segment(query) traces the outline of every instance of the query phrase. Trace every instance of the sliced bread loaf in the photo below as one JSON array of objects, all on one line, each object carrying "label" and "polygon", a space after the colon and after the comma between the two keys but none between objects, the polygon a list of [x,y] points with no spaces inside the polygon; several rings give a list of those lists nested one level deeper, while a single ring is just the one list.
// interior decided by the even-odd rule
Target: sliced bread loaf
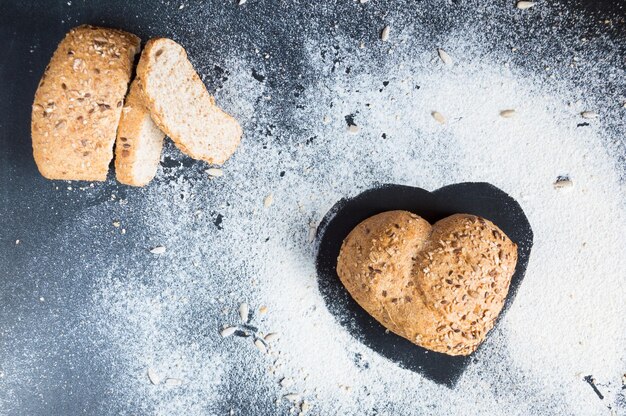
[{"label": "sliced bread loaf", "polygon": [[236,120],[216,106],[214,98],[210,95],[188,59],[184,48],[173,40],[162,38],[149,40],[142,53],[136,75],[141,79],[142,91],[154,121],[175,143],[181,150],[192,158],[199,159],[215,164],[222,164],[234,153],[240,142],[242,131]]},{"label": "sliced bread loaf", "polygon": [[87,26],[81,26],[71,30],[58,46],[37,88],[32,109],[31,129],[34,158],[39,170],[44,177],[52,179],[105,181],[112,156],[117,128],[134,61],[134,57],[139,50],[140,40],[137,36],[119,30]]},{"label": "sliced bread loaf", "polygon": [[125,184],[135,186],[143,186],[149,183],[155,176],[159,163],[165,135],[152,120],[149,111],[144,107],[143,100],[141,96],[140,81],[136,78],[132,83],[123,108],[117,135],[115,151],[115,170],[118,181]]}]

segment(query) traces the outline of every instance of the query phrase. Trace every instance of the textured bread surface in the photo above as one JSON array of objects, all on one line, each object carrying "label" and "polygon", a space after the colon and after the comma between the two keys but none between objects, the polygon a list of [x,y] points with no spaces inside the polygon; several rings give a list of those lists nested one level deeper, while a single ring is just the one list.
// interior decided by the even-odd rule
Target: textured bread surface
[{"label": "textured bread surface", "polygon": [[174,142],[180,150],[193,158],[203,160],[213,164],[222,164],[234,153],[240,142],[242,131],[236,120],[216,106],[214,99],[209,93],[190,62],[183,47],[170,39],[156,38],[147,42],[138,65],[137,74],[141,79],[142,91],[154,121]]},{"label": "textured bread surface", "polygon": [[406,211],[389,211],[370,217],[358,225],[344,240],[338,259],[337,272],[341,281],[357,303],[389,330],[427,349],[451,355],[467,355],[475,351],[491,329],[503,306],[517,261],[517,246],[492,222],[473,215],[455,214],[432,225],[417,215]]},{"label": "textured bread surface", "polygon": [[148,109],[144,106],[141,94],[140,80],[136,78],[132,83],[124,104],[118,130],[115,148],[115,169],[117,180],[122,183],[134,186],[143,186],[149,183],[155,176],[159,165],[165,135],[152,120]]},{"label": "textured bread surface", "polygon": [[34,159],[42,175],[48,179],[87,180],[102,181],[106,179],[109,164],[113,156],[113,147],[124,100],[132,70],[134,58],[140,47],[140,39],[132,34],[118,30],[88,26],[81,26],[71,30],[58,46],[37,88],[32,109],[31,130]]}]

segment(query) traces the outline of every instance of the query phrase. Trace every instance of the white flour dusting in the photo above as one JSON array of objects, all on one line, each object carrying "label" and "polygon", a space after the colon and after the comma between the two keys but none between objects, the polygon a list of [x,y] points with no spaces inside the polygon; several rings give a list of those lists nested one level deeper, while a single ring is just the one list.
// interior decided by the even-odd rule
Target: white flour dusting
[{"label": "white flour dusting", "polygon": [[[204,166],[170,168],[130,205],[148,230],[147,241],[169,247],[151,269],[137,268],[125,261],[100,280],[94,301],[102,307],[102,333],[111,343],[111,354],[120,356],[118,373],[129,381],[112,387],[125,401],[147,407],[158,414],[215,412],[231,408],[234,414],[300,412],[302,408],[314,414],[568,414],[603,415],[625,411],[621,376],[626,370],[624,346],[626,342],[623,232],[626,228],[624,189],[617,160],[620,124],[606,119],[624,116],[613,96],[586,93],[600,85],[601,79],[538,72],[514,63],[515,55],[531,53],[524,41],[494,53],[481,46],[481,31],[466,27],[440,36],[437,43],[411,41],[425,34],[398,15],[393,24],[393,36],[383,45],[372,42],[363,48],[339,28],[333,38],[310,37],[301,47],[308,78],[285,109],[286,97],[275,97],[267,84],[252,77],[245,59],[228,59],[222,65],[230,72],[216,99],[240,119],[246,132],[241,149],[223,168],[224,176],[209,179]],[[432,189],[462,181],[486,181],[500,187],[520,202],[534,230],[535,242],[526,277],[509,312],[454,389],[443,387],[385,360],[353,339],[328,311],[318,291],[314,265],[315,245],[309,242],[310,224],[316,224],[335,202],[381,183],[397,183]],[[239,303],[247,301],[253,309],[252,321],[262,333],[277,332],[280,337],[270,343],[268,356],[256,350],[251,338],[220,337],[222,327],[237,323]],[[146,374],[148,367],[184,382],[179,387],[152,386]],[[555,190],[553,184],[559,176],[570,176],[574,187]],[[605,399],[600,401],[584,377],[592,374]],[[444,47],[454,64],[448,66],[438,59],[437,47]],[[598,111],[598,120],[582,120],[581,111]],[[433,110],[445,116],[443,126],[431,117]],[[515,109],[514,117],[500,117],[501,110]],[[348,132],[347,115],[359,131]],[[172,147],[166,157],[182,159]],[[135,256],[148,256],[139,243]],[[282,397],[297,393],[295,404]],[[604,72],[616,71],[607,61]]]}]

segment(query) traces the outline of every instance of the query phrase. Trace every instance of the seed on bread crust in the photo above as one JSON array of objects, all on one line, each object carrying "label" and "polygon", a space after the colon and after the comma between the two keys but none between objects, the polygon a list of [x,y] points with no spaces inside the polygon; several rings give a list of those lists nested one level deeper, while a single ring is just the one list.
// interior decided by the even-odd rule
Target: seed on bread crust
[{"label": "seed on bread crust", "polygon": [[341,281],[355,300],[376,319],[393,332],[425,348],[452,355],[467,355],[474,351],[492,328],[503,305],[517,260],[517,247],[496,225],[482,218],[464,214],[452,215],[432,225],[415,215],[405,211],[391,211],[376,215],[362,222],[345,239],[338,258],[337,271]]},{"label": "seed on bread crust", "polygon": [[50,179],[105,181],[113,154],[113,146],[122,108],[116,104],[123,100],[127,90],[135,55],[139,50],[140,39],[132,34],[118,30],[83,25],[70,30],[55,51],[36,91],[32,110],[31,129],[34,159],[42,175]]}]

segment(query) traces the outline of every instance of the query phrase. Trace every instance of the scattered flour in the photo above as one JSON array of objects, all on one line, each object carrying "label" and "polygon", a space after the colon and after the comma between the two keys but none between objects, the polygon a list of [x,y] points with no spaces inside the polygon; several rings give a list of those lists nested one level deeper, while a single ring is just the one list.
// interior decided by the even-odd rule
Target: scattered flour
[{"label": "scattered flour", "polygon": [[[219,88],[216,99],[240,118],[246,132],[241,148],[223,169],[226,175],[207,181],[200,166],[166,168],[138,202],[129,197],[129,209],[141,210],[150,241],[169,247],[166,258],[148,271],[141,260],[118,281],[119,269],[102,279],[95,296],[102,309],[103,332],[123,360],[120,369],[136,386],[117,382],[112,388],[132,403],[148,403],[157,413],[233,409],[236,414],[298,412],[301,404],[281,398],[292,393],[308,401],[312,414],[605,414],[625,411],[621,376],[626,371],[624,314],[626,258],[622,255],[626,225],[623,172],[618,166],[620,128],[606,119],[625,116],[612,95],[600,93],[601,77],[576,76],[577,71],[537,71],[529,39],[518,39],[495,52],[481,42],[484,33],[469,24],[436,36],[437,42],[429,40],[427,30],[396,12],[392,15],[394,34],[383,45],[372,40],[364,49],[339,23],[333,37],[303,36],[300,53],[302,81],[291,90],[282,85],[287,72],[275,51],[260,51],[258,57],[226,59],[221,65],[228,70],[228,78]],[[432,188],[463,181],[487,181],[519,200],[534,229],[535,243],[526,277],[509,312],[453,390],[443,387],[385,360],[353,339],[328,311],[317,289],[314,262],[316,247],[309,240],[309,223],[316,224],[339,199],[386,182]],[[220,338],[221,327],[237,322],[237,306],[245,300],[253,310],[252,322],[260,331],[281,333],[265,355],[256,350],[251,338]],[[149,366],[184,381],[179,393],[152,386],[144,373]],[[569,175],[575,186],[556,190],[552,184],[560,175]],[[582,377],[593,375],[605,398],[601,401]],[[580,113],[590,108],[601,115],[584,127]],[[260,58],[266,62],[262,81],[250,74]],[[446,65],[438,59],[437,46],[443,46],[455,65]],[[445,125],[432,120],[433,110],[446,115]],[[165,158],[184,160],[171,146]],[[616,71],[611,62],[601,62],[609,76]],[[515,109],[515,118],[499,117],[505,109]],[[544,55],[545,68],[559,57]],[[537,15],[549,20],[548,5]],[[495,33],[506,42],[513,41],[499,30]],[[347,119],[359,127],[349,133]],[[260,305],[267,305],[267,314],[258,314]],[[592,61],[595,48],[586,53]]]},{"label": "scattered flour", "polygon": [[[223,175],[208,178],[205,164],[189,160],[168,143],[157,179],[144,189],[130,190],[110,183],[75,192],[78,199],[109,192],[121,195],[85,209],[55,242],[61,248],[75,244],[74,236],[89,233],[111,256],[82,259],[92,277],[91,297],[79,322],[93,336],[75,347],[107,367],[102,383],[108,400],[92,403],[96,414],[256,414],[433,415],[626,414],[622,376],[626,371],[626,256],[626,203],[623,166],[625,118],[624,38],[611,37],[611,26],[567,10],[562,3],[543,3],[522,12],[512,4],[473,5],[429,1],[416,4],[409,12],[401,5],[360,1],[331,6],[318,3],[276,6],[275,13],[292,16],[285,22],[270,19],[250,32],[240,28],[247,19],[231,20],[229,13],[261,13],[270,7],[257,1],[207,16],[202,6],[190,4],[164,23],[182,43],[220,105],[240,119],[245,132],[240,150],[222,167]],[[386,182],[430,189],[465,181],[489,181],[519,201],[533,228],[535,241],[527,271],[514,303],[454,388],[440,386],[381,357],[354,339],[327,309],[317,287],[311,229],[338,200]],[[263,334],[278,332],[263,355],[249,338],[219,335],[223,327],[238,324],[240,303],[250,305],[251,324]],[[219,29],[231,41],[212,49],[195,39]],[[26,356],[3,370],[23,374],[25,383],[35,379]],[[570,176],[574,186],[556,190],[553,184],[559,176]],[[604,399],[600,399],[583,377],[592,375]],[[442,63],[436,48],[444,48],[454,65]],[[393,26],[392,36],[382,43],[379,29]],[[596,120],[582,119],[580,113],[589,110],[598,112]],[[445,125],[432,119],[433,110],[445,115]],[[147,374],[150,368],[162,381],[154,386]],[[514,108],[516,116],[504,119],[499,112]],[[158,245],[168,249],[157,256],[149,252]],[[109,224],[119,220],[126,233]],[[359,128],[348,133],[349,119]]]}]

